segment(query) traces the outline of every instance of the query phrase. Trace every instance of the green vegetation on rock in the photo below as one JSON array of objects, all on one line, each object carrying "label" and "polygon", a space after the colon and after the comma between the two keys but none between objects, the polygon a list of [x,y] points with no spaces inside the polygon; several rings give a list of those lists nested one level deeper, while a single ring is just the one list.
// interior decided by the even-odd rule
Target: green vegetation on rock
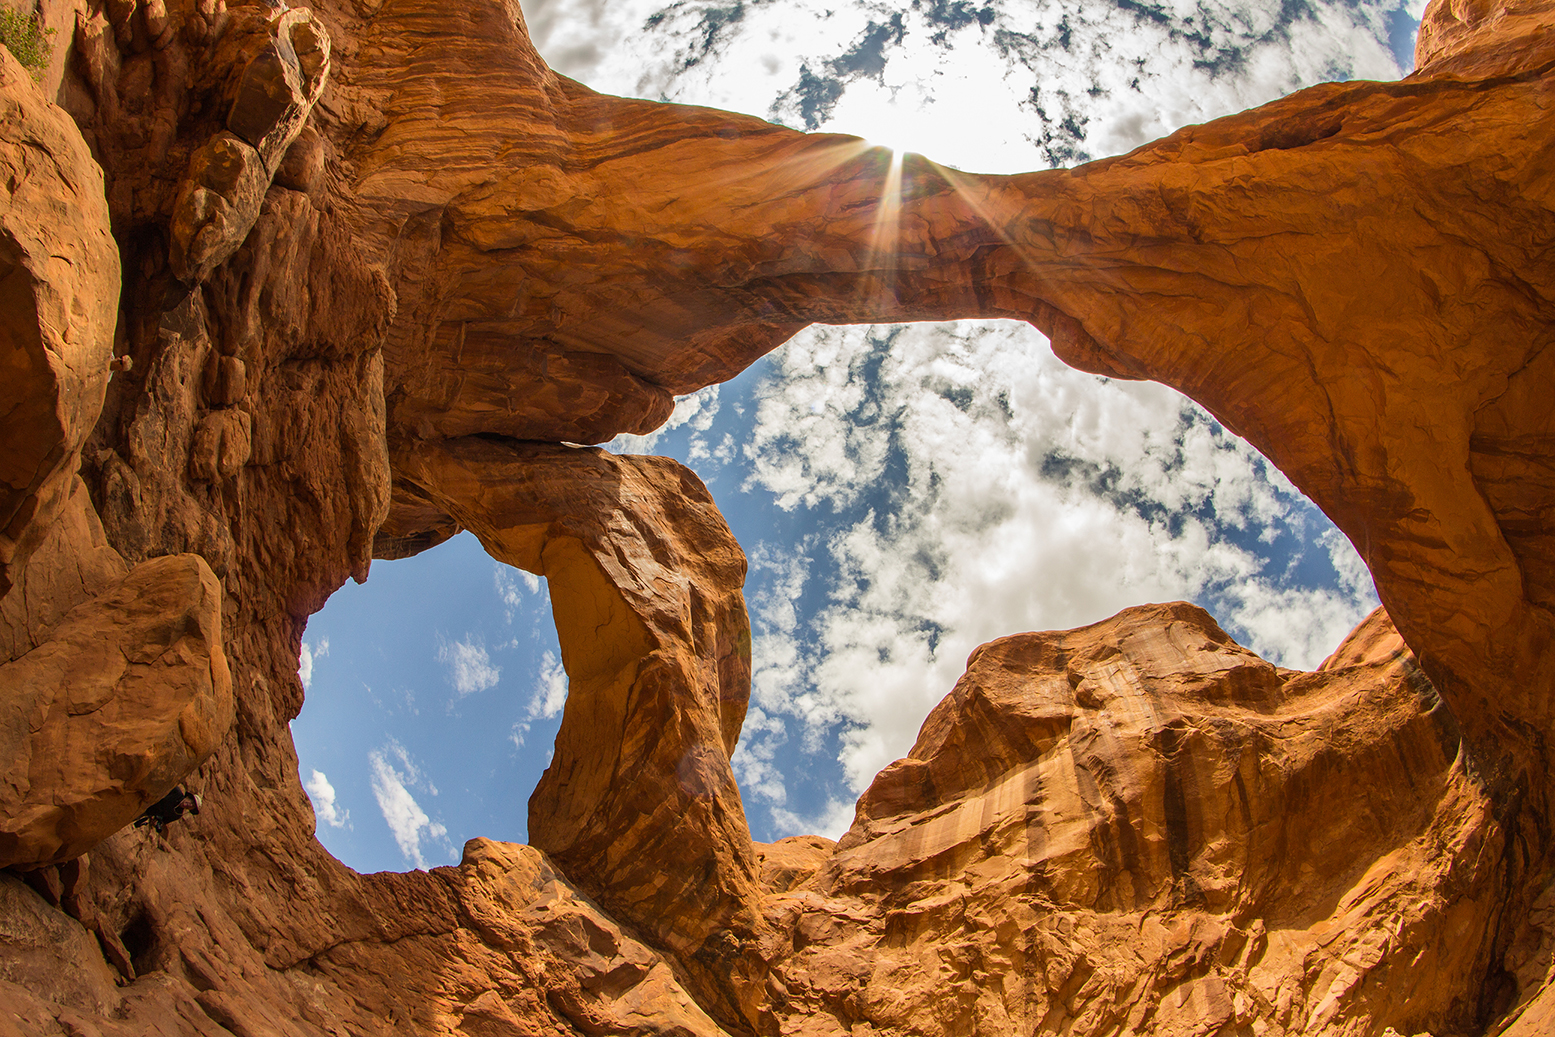
[{"label": "green vegetation on rock", "polygon": [[50,41],[56,31],[52,29],[43,29],[33,16],[10,10],[0,9],[0,41],[24,67],[28,68],[35,79],[40,78],[50,59],[52,48]]}]

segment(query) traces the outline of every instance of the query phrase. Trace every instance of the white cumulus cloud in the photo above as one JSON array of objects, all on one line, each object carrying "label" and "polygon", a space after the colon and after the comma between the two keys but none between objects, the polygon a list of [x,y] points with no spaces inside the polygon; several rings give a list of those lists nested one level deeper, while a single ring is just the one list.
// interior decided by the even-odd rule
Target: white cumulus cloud
[{"label": "white cumulus cloud", "polygon": [[523,719],[513,725],[511,739],[516,747],[522,747],[535,719],[551,719],[559,715],[565,704],[568,687],[568,679],[562,663],[554,652],[546,651],[541,658],[541,669]]},{"label": "white cumulus cloud", "polygon": [[539,576],[496,561],[493,567],[493,579],[496,592],[504,607],[506,623],[512,624],[522,610],[529,608],[531,604],[520,591],[520,582],[530,595],[538,595],[541,589],[541,582]]},{"label": "white cumulus cloud", "polygon": [[500,667],[493,664],[485,647],[472,637],[468,637],[464,640],[440,645],[437,658],[448,666],[448,678],[460,698],[496,686],[500,676]]},{"label": "white cumulus cloud", "polygon": [[322,637],[315,646],[304,640],[301,645],[299,656],[298,675],[305,689],[310,688],[313,674],[313,670],[316,660],[329,654],[329,642],[327,637]]},{"label": "white cumulus cloud", "polygon": [[771,814],[778,837],[806,834],[817,834],[835,840],[848,830],[854,820],[856,803],[852,798],[830,798],[820,809],[810,813],[798,813],[779,806],[771,807]]},{"label": "white cumulus cloud", "polygon": [[[1014,631],[1078,627],[1144,601],[1199,599],[1266,657],[1291,666],[1318,663],[1376,602],[1361,564],[1337,533],[1307,544],[1303,530],[1315,513],[1260,455],[1174,391],[1156,384],[1102,380],[1063,366],[1031,327],[1011,322],[884,328],[812,328],[787,345],[758,393],[757,422],[746,450],[751,467],[747,487],[768,491],[780,508],[815,510],[822,529],[799,545],[756,545],[752,568],[772,575],[751,600],[755,630],[753,700],[767,718],[790,716],[802,724],[810,750],[837,733],[847,782],[856,791],[909,748],[926,713],[956,682],[973,647]],[[787,736],[769,724],[748,734],[740,765],[756,796],[781,806],[766,745]],[[1302,561],[1332,562],[1328,582],[1295,580],[1269,560],[1276,550]],[[800,616],[795,604],[806,582],[824,580],[826,598],[811,616]]]},{"label": "white cumulus cloud", "polygon": [[1117,154],[1191,123],[1208,121],[1323,81],[1348,78],[1392,79],[1408,70],[1392,43],[1399,0],[1318,0],[1298,6],[1205,0],[1194,4],[1104,4],[1078,0],[993,0],[975,5],[888,5],[817,0],[730,4],[723,0],[625,0],[609,4],[548,2],[528,5],[534,40],[553,66],[607,92],[730,109],[814,129],[852,133],[889,146],[918,151],[962,168],[1005,173]]},{"label": "white cumulus cloud", "polygon": [[731,760],[743,796],[756,798],[773,807],[783,807],[788,801],[785,772],[776,759],[777,752],[787,740],[786,726],[779,717],[768,715],[758,706],[750,706],[742,730],[742,738]]},{"label": "white cumulus cloud", "polygon": [[560,658],[548,651],[542,655],[542,668],[534,696],[529,705],[530,715],[534,717],[553,718],[559,714],[564,707],[568,688],[568,678]]},{"label": "white cumulus cloud", "polygon": [[[697,433],[705,433],[710,429],[720,410],[720,385],[714,384],[687,395],[676,398],[671,415],[661,427],[645,435],[621,433],[604,448],[617,453],[652,454],[665,434],[687,425]],[[692,442],[692,454],[705,457],[710,455],[711,448],[703,437],[695,435]]]},{"label": "white cumulus cloud", "polygon": [[349,811],[338,806],[336,791],[324,773],[312,768],[310,777],[304,786],[312,802],[317,818],[333,828],[346,828],[349,822]]},{"label": "white cumulus cloud", "polygon": [[451,856],[452,849],[447,842],[445,826],[432,820],[413,795],[410,785],[420,786],[436,796],[436,788],[425,781],[403,747],[392,740],[385,748],[369,753],[372,788],[381,813],[400,851],[416,869],[426,870],[427,859],[423,851],[423,839],[430,843],[441,843],[445,853]]}]

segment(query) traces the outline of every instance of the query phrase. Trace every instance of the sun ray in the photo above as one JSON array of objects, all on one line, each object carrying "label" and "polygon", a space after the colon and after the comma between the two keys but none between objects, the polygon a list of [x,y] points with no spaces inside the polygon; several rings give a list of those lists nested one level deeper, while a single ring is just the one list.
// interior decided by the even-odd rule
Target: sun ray
[{"label": "sun ray", "polygon": [[904,156],[901,151],[889,150],[890,156],[876,208],[856,292],[861,300],[873,292],[878,298],[888,293],[894,296],[896,276],[899,265],[900,221],[902,205],[901,189]]},{"label": "sun ray", "polygon": [[1030,272],[1035,273],[1038,267],[1036,259],[1026,246],[1009,233],[1005,225],[1007,217],[997,217],[986,203],[986,197],[990,191],[987,177],[978,177],[980,183],[974,185],[959,171],[925,158],[936,174],[947,182],[960,200],[1008,247],[1013,251]]}]

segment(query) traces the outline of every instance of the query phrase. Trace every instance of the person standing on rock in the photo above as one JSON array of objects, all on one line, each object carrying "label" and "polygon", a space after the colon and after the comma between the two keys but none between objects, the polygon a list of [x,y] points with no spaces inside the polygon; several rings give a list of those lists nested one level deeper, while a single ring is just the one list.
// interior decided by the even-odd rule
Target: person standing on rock
[{"label": "person standing on rock", "polygon": [[203,799],[198,795],[187,791],[181,786],[175,786],[173,790],[150,807],[133,822],[134,827],[139,828],[150,825],[159,833],[163,832],[166,826],[187,814],[199,815]]}]

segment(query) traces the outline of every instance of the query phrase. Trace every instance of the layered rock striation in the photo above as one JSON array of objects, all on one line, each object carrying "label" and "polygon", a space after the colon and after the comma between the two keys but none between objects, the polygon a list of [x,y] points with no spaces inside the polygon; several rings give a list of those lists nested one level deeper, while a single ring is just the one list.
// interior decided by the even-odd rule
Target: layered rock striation
[{"label": "layered rock striation", "polygon": [[403,495],[420,494],[476,534],[492,556],[548,579],[572,708],[565,712],[552,760],[530,800],[528,831],[532,842],[608,907],[672,952],[696,978],[698,992],[753,1020],[760,1001],[760,968],[748,949],[762,933],[755,862],[749,830],[730,763],[745,715],[751,676],[751,635],[742,592],[746,560],[701,481],[676,462],[556,445],[460,438],[422,447],[394,461]]},{"label": "layered rock striation", "polygon": [[768,904],[791,938],[774,964],[796,1032],[832,1033],[861,1021],[874,1031],[929,1033],[1342,1033],[1389,1021],[1407,1032],[1470,1033],[1485,1017],[1473,994],[1498,954],[1496,907],[1509,863],[1484,848],[1506,837],[1450,714],[1380,609],[1315,673],[1279,670],[1234,643],[1203,610],[1182,603],[1139,607],[1080,631],[1008,636],[975,651],[959,684],[928,718],[910,755],[883,770],[859,801],[855,823],[810,878]]},{"label": "layered rock striation", "polygon": [[[1433,3],[1408,80],[1325,85],[1078,169],[989,178],[724,113],[601,96],[550,72],[529,43],[515,2],[324,1],[307,10],[200,0],[48,4],[48,19],[74,19],[66,56],[40,87],[0,48],[0,347],[6,360],[0,536],[0,1032],[130,1034],[965,1033],[1355,1035],[1538,1035],[1555,1025],[1555,887],[1550,883],[1551,379],[1551,5]],[[568,446],[656,428],[676,395],[730,377],[808,323],[971,317],[1030,319],[1075,367],[1175,385],[1255,444],[1336,521],[1370,565],[1384,604],[1317,673],[1280,671],[1238,646],[1192,605],[1147,605],[1083,630],[1017,635],[983,646],[906,758],[881,772],[845,838],[752,845],[730,768],[750,686],[743,556],[703,485],[680,465]],[[474,839],[456,869],[361,876],[318,846],[286,725],[302,706],[296,652],[307,616],[372,562],[432,548],[466,528],[496,556],[549,578],[571,690],[554,760],[531,801],[532,848]],[[199,786],[212,808],[162,834],[122,826],[180,780]]]}]

